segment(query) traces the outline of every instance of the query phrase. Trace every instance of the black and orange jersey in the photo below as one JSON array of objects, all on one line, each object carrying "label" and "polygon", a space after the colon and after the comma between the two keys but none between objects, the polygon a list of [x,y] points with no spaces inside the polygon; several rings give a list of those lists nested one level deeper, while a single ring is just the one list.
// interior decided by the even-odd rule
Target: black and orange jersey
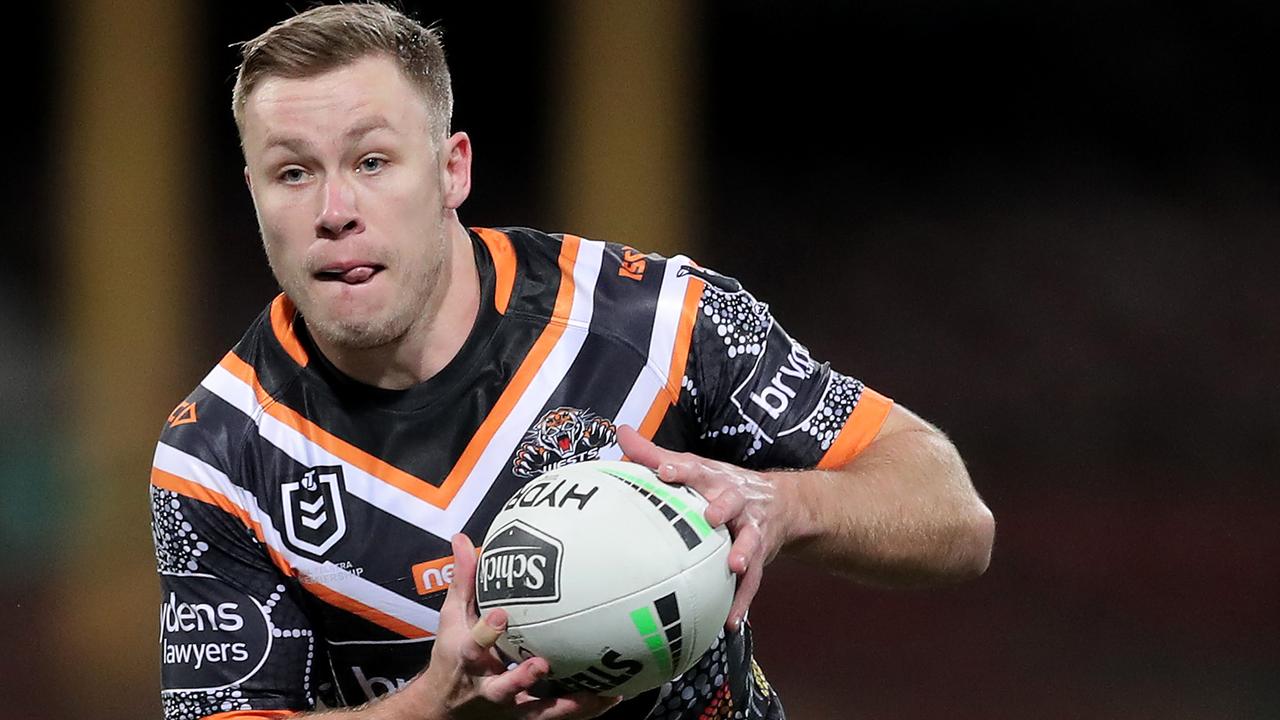
[{"label": "black and orange jersey", "polygon": [[[552,467],[588,459],[618,459],[615,427],[628,423],[660,445],[754,468],[839,466],[872,441],[889,409],[890,401],[810,357],[738,283],[679,256],[667,259],[613,244],[522,229],[475,229],[471,234],[483,298],[473,329],[456,357],[433,378],[401,392],[369,387],[340,374],[314,347],[302,318],[284,295],[276,298],[234,347],[171,414],[157,446],[151,477],[154,540],[162,586],[161,637],[163,702],[166,719],[280,717],[313,707],[358,705],[405,684],[425,667],[452,570],[449,538],[461,530],[477,541],[508,497],[529,479]],[[781,707],[752,658],[750,629],[721,637],[698,665],[670,684],[617,706],[609,716],[667,718],[781,718]]]}]

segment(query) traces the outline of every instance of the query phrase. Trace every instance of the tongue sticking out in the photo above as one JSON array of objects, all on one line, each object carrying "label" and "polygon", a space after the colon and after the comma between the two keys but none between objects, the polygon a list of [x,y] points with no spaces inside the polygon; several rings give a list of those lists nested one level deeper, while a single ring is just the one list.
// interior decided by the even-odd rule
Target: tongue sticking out
[{"label": "tongue sticking out", "polygon": [[376,272],[375,268],[368,266],[357,266],[346,271],[339,276],[342,281],[351,284],[357,284],[362,283],[370,279]]}]

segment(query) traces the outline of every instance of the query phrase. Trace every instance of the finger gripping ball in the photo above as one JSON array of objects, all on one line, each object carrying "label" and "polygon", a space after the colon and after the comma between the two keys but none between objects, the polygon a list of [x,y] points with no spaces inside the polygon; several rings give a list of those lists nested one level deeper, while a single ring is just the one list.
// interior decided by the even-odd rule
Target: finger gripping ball
[{"label": "finger gripping ball", "polygon": [[689,668],[710,648],[727,617],[736,584],[726,562],[732,540],[726,528],[711,528],[702,517],[708,503],[690,488],[662,483],[648,468],[627,462],[589,461],[549,471],[526,484],[509,499],[494,520],[485,539],[476,578],[477,600],[482,612],[504,607],[509,617],[507,633],[497,642],[501,650],[517,660],[537,655],[548,660],[550,685],[556,692],[587,691],[630,697],[658,686]]}]

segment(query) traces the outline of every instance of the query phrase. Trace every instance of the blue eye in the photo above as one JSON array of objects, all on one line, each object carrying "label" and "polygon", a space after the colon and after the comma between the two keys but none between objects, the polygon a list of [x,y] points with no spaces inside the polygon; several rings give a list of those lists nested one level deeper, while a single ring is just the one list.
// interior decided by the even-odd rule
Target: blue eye
[{"label": "blue eye", "polygon": [[385,159],[378,157],[370,156],[362,159],[358,166],[357,171],[365,173],[375,173],[382,169],[386,163]]},{"label": "blue eye", "polygon": [[300,168],[293,167],[283,170],[278,177],[287,184],[298,184],[306,179],[306,172]]}]

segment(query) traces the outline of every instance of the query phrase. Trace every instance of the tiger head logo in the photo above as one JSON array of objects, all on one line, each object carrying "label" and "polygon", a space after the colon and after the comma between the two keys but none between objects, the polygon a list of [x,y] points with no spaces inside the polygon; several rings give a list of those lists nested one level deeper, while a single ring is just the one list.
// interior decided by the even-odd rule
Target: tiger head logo
[{"label": "tiger head logo", "polygon": [[582,437],[584,432],[584,424],[579,411],[571,408],[561,407],[547,413],[533,428],[538,442],[541,446],[559,453],[563,456],[571,451]]},{"label": "tiger head logo", "polygon": [[549,470],[576,462],[598,459],[601,449],[615,443],[616,431],[613,423],[588,410],[562,406],[547,412],[527,432],[515,455],[513,462],[513,472],[517,477],[532,478]]}]

